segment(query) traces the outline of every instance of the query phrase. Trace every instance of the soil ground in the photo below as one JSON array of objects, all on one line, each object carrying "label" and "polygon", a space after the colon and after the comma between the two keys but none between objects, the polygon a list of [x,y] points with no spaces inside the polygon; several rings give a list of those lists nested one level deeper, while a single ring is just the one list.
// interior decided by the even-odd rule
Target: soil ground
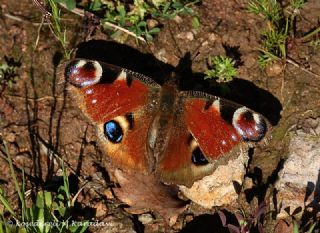
[{"label": "soil ground", "polygon": [[[143,73],[161,81],[166,72],[172,70],[180,63],[182,77],[187,80],[191,77],[199,80],[193,88],[205,90],[245,105],[265,115],[273,126],[272,139],[269,144],[260,149],[255,150],[248,172],[253,177],[260,176],[254,190],[242,200],[243,211],[250,214],[257,208],[259,201],[268,198],[268,189],[275,179],[271,179],[287,149],[287,133],[304,125],[305,120],[310,118],[317,119],[320,115],[320,100],[319,78],[288,63],[280,74],[272,77],[258,67],[257,60],[259,53],[257,49],[261,44],[260,32],[266,25],[261,18],[247,12],[245,0],[235,1],[205,0],[202,4],[195,7],[201,22],[200,30],[192,29],[190,16],[182,16],[170,21],[163,21],[162,30],[149,46],[130,38],[126,44],[118,44],[98,30],[91,41],[84,42],[85,35],[81,18],[68,12],[63,12],[63,21],[67,26],[67,36],[70,42],[70,47],[77,48],[77,56],[102,60]],[[48,159],[51,156],[60,156],[66,161],[68,172],[79,179],[74,179],[74,189],[81,187],[86,181],[90,181],[82,191],[77,201],[77,208],[83,210],[80,215],[98,220],[115,223],[107,232],[158,232],[163,226],[157,220],[143,226],[141,222],[141,216],[126,213],[121,203],[115,199],[109,189],[112,185],[103,164],[104,156],[97,145],[94,127],[85,118],[66,92],[59,68],[59,64],[63,63],[61,47],[45,23],[40,27],[42,16],[41,11],[30,1],[1,0],[0,9],[0,55],[3,63],[5,56],[18,62],[18,77],[11,88],[7,87],[0,95],[0,137],[7,142],[18,173],[21,178],[21,168],[25,171],[28,189],[52,186],[61,173],[57,161]],[[226,55],[226,46],[238,52],[241,63],[238,70],[238,76],[231,84],[219,86],[211,83],[209,88],[203,84],[201,73],[207,69],[207,59],[209,55]],[[179,218],[172,231],[179,232],[228,232],[222,225],[218,215],[198,207],[192,207]],[[292,44],[289,50],[290,58],[314,73],[320,74],[320,48],[306,43]],[[311,0],[306,3],[297,22],[297,35],[301,35],[319,26],[320,4],[319,0]],[[12,203],[16,203],[17,197],[4,153],[0,155],[0,184]],[[272,232],[277,222],[271,218],[266,218],[264,224],[267,232]],[[229,222],[236,222],[233,213],[227,212]],[[90,232],[99,232],[96,227]],[[185,88],[190,88],[191,84],[187,83]]]}]

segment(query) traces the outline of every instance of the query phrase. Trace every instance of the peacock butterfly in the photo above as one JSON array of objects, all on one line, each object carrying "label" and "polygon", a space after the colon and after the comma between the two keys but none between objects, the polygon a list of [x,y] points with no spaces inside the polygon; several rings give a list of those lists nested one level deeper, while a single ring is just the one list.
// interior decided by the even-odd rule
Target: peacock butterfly
[{"label": "peacock butterfly", "polygon": [[227,100],[201,92],[193,91],[178,91],[176,86],[170,81],[161,86],[150,78],[138,73],[116,66],[93,60],[74,59],[65,68],[65,78],[70,84],[70,90],[75,97],[84,114],[96,125],[102,148],[110,159],[113,165],[119,168],[155,175],[161,181],[168,184],[184,185],[189,187],[196,181],[213,172],[219,164],[226,163],[231,154],[244,143],[254,143],[263,140],[269,127],[267,120],[261,115],[248,108]]}]

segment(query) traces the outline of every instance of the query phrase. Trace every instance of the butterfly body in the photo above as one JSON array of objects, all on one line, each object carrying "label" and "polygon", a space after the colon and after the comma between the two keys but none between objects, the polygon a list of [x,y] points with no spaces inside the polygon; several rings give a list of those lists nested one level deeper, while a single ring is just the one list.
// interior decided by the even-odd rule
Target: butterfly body
[{"label": "butterfly body", "polygon": [[162,182],[190,186],[196,181],[209,174],[220,164],[226,163],[235,150],[246,142],[257,142],[263,139],[267,131],[268,123],[261,115],[247,108],[229,101],[202,92],[186,91],[179,91],[171,81],[161,86],[146,76],[115,66],[96,61],[81,59],[72,60],[66,67],[65,77],[71,85],[70,89],[83,112],[97,127],[98,135],[103,149],[116,167],[146,174],[155,174]]},{"label": "butterfly body", "polygon": [[173,86],[164,86],[160,92],[159,99],[159,103],[156,108],[154,117],[150,126],[147,138],[148,156],[154,158],[152,166],[152,171],[156,170],[156,165],[161,159],[162,154],[163,154],[167,147],[169,142],[170,134],[173,128],[175,111],[176,102],[176,96],[177,92]]}]

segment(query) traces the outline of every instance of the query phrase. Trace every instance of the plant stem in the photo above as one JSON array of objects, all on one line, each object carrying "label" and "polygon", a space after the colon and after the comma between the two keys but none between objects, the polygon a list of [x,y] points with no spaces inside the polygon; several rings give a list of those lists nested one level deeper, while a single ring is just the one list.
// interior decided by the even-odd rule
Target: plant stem
[{"label": "plant stem", "polygon": [[301,38],[299,39],[303,41],[309,38],[309,37],[313,37],[311,36],[318,34],[316,33],[320,33],[320,27],[317,28],[311,32],[307,34]]}]

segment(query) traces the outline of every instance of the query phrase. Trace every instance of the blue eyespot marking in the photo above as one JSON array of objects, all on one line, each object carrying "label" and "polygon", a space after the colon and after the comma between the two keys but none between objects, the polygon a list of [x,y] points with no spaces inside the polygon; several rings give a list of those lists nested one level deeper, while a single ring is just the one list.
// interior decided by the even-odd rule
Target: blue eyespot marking
[{"label": "blue eyespot marking", "polygon": [[193,164],[196,165],[205,165],[209,163],[207,159],[204,156],[202,152],[198,146],[192,153],[192,155],[191,159]]},{"label": "blue eyespot marking", "polygon": [[110,121],[105,123],[104,126],[104,133],[105,135],[108,139],[109,140],[114,143],[120,143],[123,137],[123,131],[120,125],[117,121],[112,120]]}]

